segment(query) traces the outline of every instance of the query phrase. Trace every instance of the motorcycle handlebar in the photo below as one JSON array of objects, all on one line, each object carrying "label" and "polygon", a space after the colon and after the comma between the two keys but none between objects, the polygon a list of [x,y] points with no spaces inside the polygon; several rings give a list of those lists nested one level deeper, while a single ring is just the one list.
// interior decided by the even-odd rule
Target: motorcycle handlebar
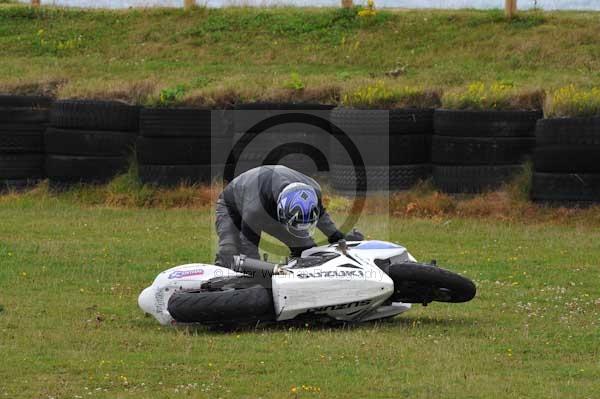
[{"label": "motorcycle handlebar", "polygon": [[262,273],[265,275],[270,275],[277,274],[279,269],[278,265],[269,262],[263,261],[257,259],[249,258],[243,255],[234,257],[235,263],[235,271],[239,272],[248,273]]}]

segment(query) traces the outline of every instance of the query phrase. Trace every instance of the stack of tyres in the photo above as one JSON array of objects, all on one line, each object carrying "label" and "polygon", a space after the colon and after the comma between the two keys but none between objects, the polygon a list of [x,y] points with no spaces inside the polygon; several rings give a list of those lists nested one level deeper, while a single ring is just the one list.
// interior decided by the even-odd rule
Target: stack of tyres
[{"label": "stack of tyres", "polygon": [[226,119],[226,111],[195,108],[146,108],[141,110],[140,117],[140,135],[136,148],[140,179],[144,183],[167,186],[172,186],[185,183],[190,184],[208,183],[222,171],[231,147],[231,136]]},{"label": "stack of tyres", "polygon": [[546,202],[569,203],[593,203],[600,202],[600,117],[590,117],[588,118],[569,118],[543,119],[538,122],[536,129],[536,148],[534,154],[534,170],[531,195],[533,200]]},{"label": "stack of tyres", "polygon": [[541,111],[481,111],[440,109],[434,112],[434,124],[435,134],[432,141],[433,176],[435,185],[444,192],[453,193],[477,193],[497,188],[511,179],[523,170],[523,163],[530,157],[535,145],[535,122],[542,117]]},{"label": "stack of tyres", "polygon": [[[410,108],[386,110],[365,110],[339,107],[332,111],[331,121],[339,135],[347,136],[357,149],[365,169],[362,175],[356,166],[356,159],[349,155],[348,149],[340,145],[340,140],[334,137],[331,144],[332,172],[332,184],[335,189],[342,192],[352,191],[356,188],[365,188],[369,191],[389,190],[393,191],[409,189],[420,181],[429,177],[431,172],[430,157],[430,146],[433,121],[433,109],[414,109]],[[365,182],[359,181],[365,177]]]},{"label": "stack of tyres", "polygon": [[53,104],[51,112],[51,127],[45,132],[46,164],[46,172],[52,186],[60,186],[78,183],[104,183],[120,173],[125,172],[128,168],[137,135],[139,111],[137,107],[114,101],[60,100]]},{"label": "stack of tyres", "polygon": [[0,190],[21,188],[36,182],[44,176],[43,167],[43,134],[48,122],[48,108],[52,101],[46,97],[24,96],[0,95]]},{"label": "stack of tyres", "polygon": [[275,164],[281,164],[311,176],[322,176],[329,171],[329,165],[327,160],[329,140],[329,116],[332,106],[323,104],[305,103],[282,103],[254,102],[256,103],[238,104],[233,109],[233,136],[235,167],[234,173],[237,175],[260,165]]}]

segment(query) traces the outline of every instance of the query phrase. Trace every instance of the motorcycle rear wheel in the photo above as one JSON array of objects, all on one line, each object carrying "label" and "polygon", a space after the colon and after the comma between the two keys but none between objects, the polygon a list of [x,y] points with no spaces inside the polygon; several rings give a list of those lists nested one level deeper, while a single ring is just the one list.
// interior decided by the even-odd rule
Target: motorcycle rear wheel
[{"label": "motorcycle rear wheel", "polygon": [[396,302],[428,304],[433,301],[457,303],[470,301],[476,295],[476,286],[471,280],[456,273],[431,265],[414,262],[402,262],[404,263],[393,264],[389,266],[388,274],[394,282],[394,293],[392,297],[392,301]]},{"label": "motorcycle rear wheel", "polygon": [[252,278],[246,277],[226,277],[224,278],[216,278],[203,285],[200,290],[183,290],[175,293],[169,298],[168,311],[176,321],[186,323],[225,324],[275,320],[272,291]]}]

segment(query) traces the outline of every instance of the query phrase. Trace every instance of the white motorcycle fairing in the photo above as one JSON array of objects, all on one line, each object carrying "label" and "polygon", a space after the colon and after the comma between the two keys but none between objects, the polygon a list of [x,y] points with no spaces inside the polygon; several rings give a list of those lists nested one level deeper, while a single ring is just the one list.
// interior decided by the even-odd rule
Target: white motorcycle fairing
[{"label": "white motorcycle fairing", "polygon": [[[277,320],[288,320],[305,313],[323,314],[341,321],[363,321],[396,315],[410,309],[410,304],[395,303],[390,306],[380,306],[394,293],[394,284],[391,278],[374,263],[375,259],[400,261],[415,260],[405,248],[398,245],[381,241],[347,242],[347,256],[341,253],[337,244],[312,248],[303,252],[300,260],[292,261],[286,270],[290,274],[276,275],[272,277],[272,287]],[[327,258],[328,253],[334,258],[314,267],[298,267],[302,260],[316,255]]]},{"label": "white motorcycle fairing", "polygon": [[[373,261],[377,260],[389,260],[392,262],[403,262],[407,261],[416,262],[416,259],[403,247],[397,244],[389,242],[376,240],[370,240],[368,241],[362,241],[348,242],[347,247],[352,251],[350,252],[363,258]],[[337,252],[338,244],[331,244],[331,245],[316,247],[303,251],[302,257],[305,257],[324,252]]]},{"label": "white motorcycle fairing", "polygon": [[[289,320],[301,315],[327,316],[342,321],[366,321],[395,316],[410,309],[412,305],[403,303],[393,303],[382,306],[394,292],[394,284],[391,278],[376,265],[375,260],[406,261],[416,261],[405,248],[392,243],[381,241],[364,241],[362,242],[348,242],[345,254],[336,244],[317,247],[304,251],[299,259],[293,260],[283,267],[284,273],[273,275],[271,280],[275,315],[277,321]],[[174,324],[174,320],[167,310],[169,299],[175,291],[200,289],[202,284],[215,277],[243,275],[226,268],[207,264],[187,264],[169,269],[159,274],[150,287],[143,290],[138,299],[139,306],[143,311],[152,315],[163,325]]]},{"label": "white motorcycle fairing", "polygon": [[201,285],[211,279],[217,277],[242,275],[227,268],[213,265],[197,263],[198,264],[187,264],[174,267],[162,272],[156,277],[151,286],[144,289],[138,299],[138,306],[145,312],[153,316],[163,325],[173,324],[174,320],[167,310],[169,299],[177,290],[187,290],[200,289]]}]

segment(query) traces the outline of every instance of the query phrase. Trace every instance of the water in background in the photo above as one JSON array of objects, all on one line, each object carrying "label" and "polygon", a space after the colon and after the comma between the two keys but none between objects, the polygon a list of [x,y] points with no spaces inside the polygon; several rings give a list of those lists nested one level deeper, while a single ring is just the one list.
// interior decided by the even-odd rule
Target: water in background
[{"label": "water in background", "polygon": [[[505,0],[375,0],[376,6],[382,8],[476,8],[480,9],[503,8]],[[42,5],[50,5],[95,8],[119,8],[160,6],[165,7],[183,7],[183,0],[41,0]],[[326,6],[339,7],[341,0],[196,0],[197,4],[212,7],[219,7],[235,5],[254,6],[286,5],[297,6]],[[600,10],[600,0],[518,0],[518,9],[540,8],[546,10]],[[355,0],[355,4],[365,3],[367,0],[359,1]]]}]

